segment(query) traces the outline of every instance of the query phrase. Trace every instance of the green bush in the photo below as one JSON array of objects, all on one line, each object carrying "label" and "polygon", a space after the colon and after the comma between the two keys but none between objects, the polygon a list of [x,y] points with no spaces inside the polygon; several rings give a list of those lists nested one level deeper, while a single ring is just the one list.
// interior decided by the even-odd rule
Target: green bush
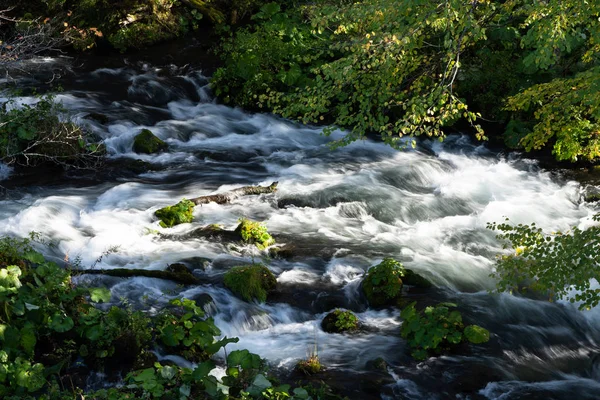
[{"label": "green bush", "polygon": [[435,306],[426,307],[422,312],[418,312],[415,307],[415,301],[402,310],[401,315],[403,321],[401,329],[401,335],[408,343],[412,350],[412,355],[415,359],[423,360],[431,353],[440,353],[444,350],[448,350],[450,346],[459,344],[465,339],[472,343],[483,343],[489,341],[489,332],[480,326],[474,325],[464,327],[461,313],[450,309],[457,306],[452,303],[441,303]]},{"label": "green bush", "polygon": [[[573,303],[578,301],[580,310],[590,309],[600,304],[600,291],[592,286],[592,280],[598,278],[598,264],[600,260],[600,226],[593,225],[584,230],[574,227],[570,231],[547,233],[534,224],[525,224],[511,225],[507,219],[505,223],[498,224],[494,223],[488,224],[488,228],[500,232],[497,237],[504,242],[504,248],[513,249],[513,254],[501,254],[497,259],[496,270],[491,276],[498,279],[497,284],[498,291],[518,292],[527,290],[545,295],[549,300],[566,299]],[[600,213],[592,217],[595,222],[600,221]]]},{"label": "green bush", "polygon": [[273,290],[276,286],[276,279],[272,272],[265,266],[260,264],[254,264],[252,265],[235,267],[226,272],[224,279],[225,286],[231,290],[234,294],[247,301],[251,301],[256,300],[260,302],[265,302],[269,291]]},{"label": "green bush", "polygon": [[249,220],[245,218],[241,218],[239,221],[239,224],[235,232],[239,232],[243,240],[246,242],[254,244],[261,250],[269,246],[273,245],[275,241],[271,235],[269,234],[265,225],[261,223]]},{"label": "green bush", "polygon": [[170,305],[177,308],[176,313],[171,310],[163,312],[158,319],[156,328],[158,333],[158,337],[164,345],[172,348],[171,351],[176,351],[185,358],[191,361],[206,361],[222,347],[229,343],[235,343],[239,340],[237,338],[231,339],[226,338],[215,342],[214,337],[220,335],[221,331],[215,326],[212,318],[206,318],[204,312],[194,301],[187,299],[175,299],[170,301]]},{"label": "green bush", "polygon": [[[89,289],[73,286],[69,270],[48,261],[33,249],[32,239],[0,238],[0,398],[10,400],[67,400],[78,396],[98,400],[161,399],[223,399],[227,398],[307,400],[310,392],[302,388],[291,390],[289,385],[274,386],[266,376],[266,363],[257,355],[244,350],[232,351],[228,353],[226,375],[221,382],[209,374],[217,365],[209,358],[229,343],[238,342],[237,338],[214,338],[221,332],[191,299],[173,299],[166,309],[151,317],[142,312],[113,306],[104,311],[92,304],[110,300],[110,292],[104,288]],[[82,358],[90,373],[110,365],[113,371],[124,373],[123,385],[87,393],[73,379],[66,388],[63,379],[78,358]],[[192,361],[200,361],[194,369],[156,363],[148,356],[156,344],[166,346],[169,352],[182,355]]]},{"label": "green bush", "polygon": [[46,95],[38,98],[37,102],[32,105],[24,104],[18,106],[12,98],[0,106],[0,161],[9,164],[17,164],[27,166],[33,166],[47,162],[67,166],[96,167],[105,156],[105,147],[91,137],[90,133],[65,117],[66,110],[55,99],[53,95]]},{"label": "green bush", "polygon": [[323,320],[321,325],[324,331],[330,333],[338,333],[356,331],[359,326],[359,320],[357,316],[350,311],[337,309],[327,315]]},{"label": "green bush", "polygon": [[180,202],[174,205],[165,207],[155,211],[155,216],[159,218],[160,222],[159,223],[162,228],[169,228],[182,223],[189,223],[193,221],[193,213],[195,205],[193,202],[183,198]]},{"label": "green bush", "polygon": [[363,291],[370,305],[377,307],[390,304],[396,300],[401,294],[403,283],[401,278],[404,276],[405,272],[403,265],[392,258],[386,258],[379,264],[369,269],[363,280],[362,285]]}]

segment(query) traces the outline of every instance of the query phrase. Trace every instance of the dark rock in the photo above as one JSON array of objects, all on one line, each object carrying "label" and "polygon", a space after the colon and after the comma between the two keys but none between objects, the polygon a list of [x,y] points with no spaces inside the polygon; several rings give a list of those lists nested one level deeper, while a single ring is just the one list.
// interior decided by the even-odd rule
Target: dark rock
[{"label": "dark rock", "polygon": [[189,298],[192,300],[196,303],[197,306],[205,310],[208,306],[209,307],[214,304],[214,299],[209,294],[205,293],[201,293]]},{"label": "dark rock", "polygon": [[166,271],[171,272],[177,274],[191,274],[191,272],[184,263],[174,263],[167,266]]},{"label": "dark rock", "polygon": [[109,118],[105,115],[100,113],[97,113],[93,112],[95,113],[90,113],[85,117],[88,119],[93,120],[103,125],[108,123],[109,122]]},{"label": "dark rock", "polygon": [[148,129],[143,129],[134,139],[133,147],[133,151],[137,153],[152,154],[167,150],[168,146],[166,143],[156,136]]},{"label": "dark rock", "polygon": [[433,286],[431,282],[427,279],[416,273],[412,270],[406,269],[403,277],[402,278],[402,282],[407,285],[425,289]]},{"label": "dark rock", "polygon": [[379,357],[378,358],[367,361],[365,365],[365,369],[370,371],[374,371],[387,372],[388,368],[388,363],[383,358]]}]

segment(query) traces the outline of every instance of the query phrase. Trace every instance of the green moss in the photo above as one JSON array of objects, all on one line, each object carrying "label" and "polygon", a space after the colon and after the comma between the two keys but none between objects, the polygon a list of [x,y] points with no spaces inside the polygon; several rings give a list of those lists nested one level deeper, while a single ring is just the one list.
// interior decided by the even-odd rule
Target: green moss
[{"label": "green moss", "polygon": [[163,151],[168,149],[168,145],[163,141],[156,136],[148,129],[143,129],[139,134],[135,136],[133,145],[133,149],[136,153],[151,154]]},{"label": "green moss", "polygon": [[375,306],[383,306],[391,303],[400,296],[403,283],[401,278],[405,275],[405,270],[402,264],[391,258],[386,258],[378,265],[369,269],[363,281],[363,291],[370,305]]},{"label": "green moss", "polygon": [[256,300],[260,302],[265,302],[269,291],[273,290],[276,286],[276,279],[269,269],[263,265],[259,264],[235,267],[231,269],[224,275],[224,282],[225,286],[238,296],[247,301],[251,301]]},{"label": "green moss", "polygon": [[358,328],[359,319],[355,314],[350,311],[346,311],[338,309],[336,309],[325,317],[322,322],[321,325],[324,331],[330,333],[338,333],[356,331]]},{"label": "green moss", "polygon": [[296,365],[296,369],[301,372],[305,373],[307,375],[312,375],[317,373],[321,371],[323,367],[320,363],[318,356],[314,355],[307,359],[308,360],[303,360],[299,361]]},{"label": "green moss", "polygon": [[175,205],[165,207],[160,209],[155,212],[155,216],[160,219],[160,225],[164,228],[170,227],[184,223],[189,223],[193,221],[193,213],[195,204],[191,201],[184,199]]},{"label": "green moss", "polygon": [[476,344],[480,344],[489,341],[490,336],[490,332],[484,328],[477,325],[469,325],[464,328],[463,333],[466,339],[470,342]]},{"label": "green moss", "polygon": [[240,223],[236,229],[236,232],[239,232],[243,240],[246,242],[255,244],[258,248],[262,250],[269,246],[273,245],[275,241],[271,235],[269,234],[265,225],[261,223],[249,220],[245,218],[241,218],[239,221]]}]

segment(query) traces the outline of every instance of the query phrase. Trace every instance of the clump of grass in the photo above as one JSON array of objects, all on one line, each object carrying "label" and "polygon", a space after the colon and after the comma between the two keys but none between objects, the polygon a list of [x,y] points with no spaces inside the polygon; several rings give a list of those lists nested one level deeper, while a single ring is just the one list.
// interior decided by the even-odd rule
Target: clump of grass
[{"label": "clump of grass", "polygon": [[234,267],[227,272],[224,277],[224,285],[239,297],[249,302],[255,300],[261,302],[265,302],[269,291],[273,290],[276,286],[276,278],[268,268],[261,264],[255,264],[251,265]]},{"label": "clump of grass", "polygon": [[299,361],[296,365],[296,369],[301,372],[305,373],[307,375],[312,375],[317,373],[321,371],[323,367],[322,366],[317,355],[313,353],[308,359]]}]

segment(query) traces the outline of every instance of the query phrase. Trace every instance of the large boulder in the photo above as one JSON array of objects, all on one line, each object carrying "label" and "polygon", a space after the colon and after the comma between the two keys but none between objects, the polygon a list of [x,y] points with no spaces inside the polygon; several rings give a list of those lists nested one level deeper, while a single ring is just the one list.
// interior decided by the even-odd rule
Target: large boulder
[{"label": "large boulder", "polygon": [[275,289],[277,282],[275,276],[268,268],[261,264],[254,264],[250,265],[233,267],[224,274],[224,285],[239,297],[247,301],[252,301],[265,302],[269,292]]},{"label": "large boulder", "polygon": [[169,145],[152,133],[149,129],[143,129],[139,134],[135,136],[133,146],[133,151],[137,153],[148,154],[152,154],[167,150]]}]

